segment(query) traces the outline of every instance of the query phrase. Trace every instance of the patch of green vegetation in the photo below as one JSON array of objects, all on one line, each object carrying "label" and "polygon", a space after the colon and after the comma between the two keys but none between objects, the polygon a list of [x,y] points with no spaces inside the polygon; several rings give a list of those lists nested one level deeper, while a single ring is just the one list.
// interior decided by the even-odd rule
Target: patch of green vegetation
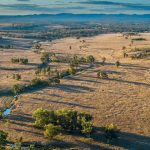
[{"label": "patch of green vegetation", "polygon": [[26,58],[11,58],[11,62],[14,63],[27,64],[28,64],[28,59]]},{"label": "patch of green vegetation", "polygon": [[132,41],[146,41],[146,39],[141,37],[137,38],[133,38]]},{"label": "patch of green vegetation", "polygon": [[35,127],[43,129],[45,129],[44,135],[49,138],[52,138],[58,134],[62,132],[69,132],[69,133],[73,132],[77,132],[88,135],[92,133],[93,127],[91,120],[92,122],[92,116],[88,114],[78,112],[78,111],[70,109],[61,109],[53,111],[40,108],[33,112],[33,116],[35,119],[35,124],[34,122]]}]

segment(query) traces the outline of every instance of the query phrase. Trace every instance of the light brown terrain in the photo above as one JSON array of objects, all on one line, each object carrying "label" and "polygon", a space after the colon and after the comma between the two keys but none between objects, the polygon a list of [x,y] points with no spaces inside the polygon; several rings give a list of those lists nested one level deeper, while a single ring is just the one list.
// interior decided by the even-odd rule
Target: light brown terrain
[{"label": "light brown terrain", "polygon": [[[150,59],[137,59],[133,60],[130,58],[124,58],[122,47],[124,46],[128,49],[136,47],[150,47],[150,33],[141,34],[141,37],[146,38],[146,41],[135,41],[131,45],[131,38],[125,39],[122,34],[108,34],[85,38],[75,39],[77,38],[69,38],[58,40],[51,42],[43,42],[42,47],[43,51],[53,52],[60,55],[76,54],[82,56],[93,55],[98,63],[92,68],[87,69],[86,71],[80,72],[75,76],[66,78],[61,80],[61,84],[53,87],[50,87],[33,91],[20,95],[18,100],[15,105],[16,107],[11,114],[7,122],[0,122],[0,127],[9,133],[9,139],[14,140],[18,137],[23,137],[23,141],[47,141],[43,137],[43,131],[34,128],[33,125],[32,112],[36,109],[40,107],[48,109],[71,108],[92,114],[94,118],[93,122],[96,129],[97,127],[95,135],[91,139],[77,136],[65,135],[58,136],[58,141],[62,144],[67,144],[71,147],[78,147],[82,149],[100,150],[103,149],[109,150],[114,149],[121,149],[146,150],[150,148]],[[24,50],[8,50],[0,51],[0,92],[2,93],[16,83],[27,83],[35,77],[34,70],[40,62],[40,55],[34,53],[32,49],[23,51]],[[102,137],[100,127],[111,123],[115,124],[121,130],[120,137],[117,141],[114,141],[112,145],[107,144]],[[29,58],[29,65],[24,65],[12,64],[9,59],[19,56]],[[99,70],[103,70],[107,72],[110,78],[106,80],[96,78]],[[12,77],[13,72],[22,74],[22,81],[15,81]],[[57,67],[61,69],[65,67],[64,64],[53,63],[52,66]],[[99,63],[102,61],[102,57],[106,57],[106,65],[103,66]],[[114,63],[119,60],[121,62],[121,66],[117,68]],[[6,94],[0,94],[1,98]],[[72,49],[68,49],[71,44]]]}]

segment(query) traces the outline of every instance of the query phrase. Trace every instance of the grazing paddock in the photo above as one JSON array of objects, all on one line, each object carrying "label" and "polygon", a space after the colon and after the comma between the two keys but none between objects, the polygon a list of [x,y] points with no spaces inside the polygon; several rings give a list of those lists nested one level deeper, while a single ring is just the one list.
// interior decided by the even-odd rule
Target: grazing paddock
[{"label": "grazing paddock", "polygon": [[[43,42],[41,47],[44,52],[52,52],[58,55],[73,55],[84,56],[93,55],[96,59],[96,63],[91,67],[72,76],[61,79],[61,84],[50,87],[42,88],[25,93],[20,95],[18,100],[15,103],[15,107],[9,116],[7,122],[0,121],[1,128],[8,132],[10,140],[15,141],[16,137],[23,137],[23,141],[27,142],[40,141],[44,142],[48,141],[43,136],[43,131],[33,127],[33,123],[32,112],[41,107],[46,109],[55,110],[59,108],[72,108],[76,110],[86,112],[92,115],[94,118],[93,122],[95,127],[95,133],[89,138],[82,137],[77,135],[61,135],[57,136],[57,145],[67,147],[66,149],[74,147],[76,148],[98,150],[103,149],[141,149],[146,150],[150,149],[150,60],[146,59],[138,59],[124,58],[122,53],[126,50],[121,49],[125,46],[127,50],[137,47],[139,48],[144,47],[150,47],[150,33],[140,33],[141,37],[147,40],[135,41],[131,44],[131,40],[139,35],[135,35],[127,39],[121,34],[106,34],[92,37],[76,39],[78,38],[68,38],[52,41],[52,43],[47,42]],[[35,77],[35,68],[41,63],[40,58],[40,54],[34,53],[32,49],[24,51],[22,50],[8,50],[0,51],[1,60],[0,61],[0,98],[6,96],[5,91],[9,89],[16,83],[25,84]],[[115,124],[120,130],[120,137],[117,142],[113,141],[111,145],[106,143],[101,132],[101,127],[107,124],[111,124],[111,123]],[[10,60],[13,57],[19,57],[21,56],[29,59],[29,64],[25,65],[17,64],[12,64]],[[54,68],[62,70],[67,68],[69,66],[64,63],[56,63],[49,63]],[[97,78],[98,71],[103,71],[107,73],[109,79],[101,79]],[[11,77],[13,73],[21,73],[22,79],[18,81],[15,80]],[[120,64],[118,67],[114,64],[119,60]],[[104,65],[101,64],[104,57],[106,58]]]}]

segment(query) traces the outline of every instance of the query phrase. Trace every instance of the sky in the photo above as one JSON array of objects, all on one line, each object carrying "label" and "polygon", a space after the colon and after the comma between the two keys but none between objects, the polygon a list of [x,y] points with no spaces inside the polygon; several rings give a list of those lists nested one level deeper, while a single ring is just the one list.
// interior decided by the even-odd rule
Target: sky
[{"label": "sky", "polygon": [[150,0],[0,0],[0,15],[20,15],[39,14],[54,14],[65,13],[84,14],[150,14]]}]

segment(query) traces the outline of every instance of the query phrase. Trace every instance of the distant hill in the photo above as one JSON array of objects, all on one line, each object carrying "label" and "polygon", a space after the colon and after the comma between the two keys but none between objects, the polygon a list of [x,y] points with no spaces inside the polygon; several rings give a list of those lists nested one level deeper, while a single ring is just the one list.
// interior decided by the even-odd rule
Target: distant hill
[{"label": "distant hill", "polygon": [[149,23],[150,21],[150,14],[140,15],[135,15],[117,14],[67,14],[63,13],[65,14],[46,14],[34,15],[16,16],[0,16],[0,22],[10,22],[14,23],[19,22],[45,22],[43,23],[52,22],[88,22],[110,23],[117,22],[121,22],[126,23],[130,22],[137,23]]}]

